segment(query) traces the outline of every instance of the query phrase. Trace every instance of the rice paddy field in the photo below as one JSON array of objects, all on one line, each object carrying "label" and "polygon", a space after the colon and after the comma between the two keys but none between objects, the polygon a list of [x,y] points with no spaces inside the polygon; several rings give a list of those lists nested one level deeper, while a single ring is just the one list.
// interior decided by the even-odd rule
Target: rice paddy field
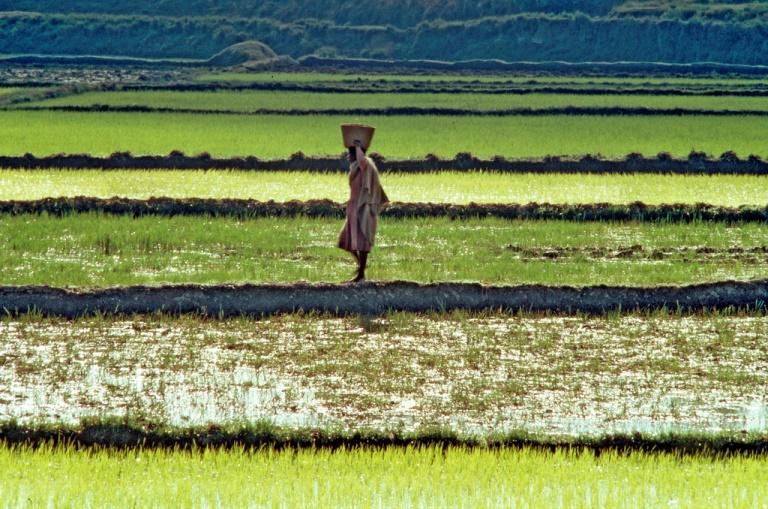
[{"label": "rice paddy field", "polygon": [[[741,225],[701,222],[695,224],[626,222],[580,223],[565,221],[534,221],[422,219],[382,219],[375,258],[370,261],[370,277],[379,280],[408,280],[421,282],[464,281],[494,284],[561,284],[578,285],[605,284],[638,286],[701,283],[727,279],[748,280],[768,277],[768,226],[759,222]],[[242,283],[339,282],[347,280],[354,266],[351,256],[335,247],[342,223],[337,219],[273,218],[242,220],[229,218],[108,216],[95,214],[77,214],[61,218],[23,215],[0,218],[0,240],[5,248],[0,254],[0,270],[6,284],[50,284],[74,287],[98,287],[127,284],[166,283]]]},{"label": "rice paddy field", "polygon": [[656,76],[640,77],[592,76],[516,75],[453,74],[447,75],[423,73],[411,74],[402,74],[339,72],[334,73],[318,72],[212,72],[195,75],[194,81],[207,82],[289,83],[343,82],[347,81],[358,82],[434,82],[450,84],[471,82],[480,83],[558,84],[592,84],[599,83],[617,86],[627,85],[636,86],[646,86],[671,84],[676,85],[728,86],[741,85],[757,86],[768,84],[766,77],[700,77]]},{"label": "rice paddy field", "polygon": [[529,109],[534,110],[571,107],[615,108],[682,109],[697,110],[768,111],[768,102],[764,97],[728,96],[620,95],[525,94],[429,93],[346,93],[342,94],[292,91],[272,91],[258,90],[194,92],[162,91],[130,91],[94,92],[35,102],[30,106],[41,107],[84,106],[106,105],[111,106],[143,106],[152,108],[248,112],[262,110],[304,110],[309,112],[326,109],[347,109],[354,115],[355,105],[363,105],[367,108],[439,108],[462,109],[483,112],[510,109]]},{"label": "rice paddy field", "polygon": [[767,156],[763,134],[768,128],[768,117],[752,116],[595,116],[537,116],[491,117],[443,116],[372,117],[323,115],[295,116],[269,115],[256,116],[226,115],[205,115],[186,113],[28,111],[0,111],[0,152],[7,155],[31,154],[42,156],[59,153],[85,153],[104,156],[116,151],[164,155],[176,149],[191,155],[206,152],[216,156],[238,156],[255,155],[267,159],[286,158],[298,151],[311,155],[337,155],[344,151],[339,136],[339,124],[346,122],[364,121],[376,125],[378,137],[375,150],[392,158],[418,158],[430,153],[449,158],[459,152],[470,152],[485,159],[501,154],[511,158],[595,154],[618,159],[634,151],[651,155],[664,151],[683,158],[694,150],[718,155],[731,149],[743,157],[752,154]]},{"label": "rice paddy field", "polygon": [[763,314],[701,314],[686,316],[665,312],[638,315],[566,316],[465,312],[423,314],[395,313],[373,318],[297,314],[261,319],[240,318],[213,320],[193,317],[92,317],[71,321],[34,315],[0,321],[3,397],[0,401],[0,419],[28,423],[39,421],[74,424],[90,416],[132,417],[178,427],[268,421],[280,426],[416,431],[435,426],[480,436],[519,430],[553,436],[599,435],[609,433],[764,432],[767,420],[768,357],[764,343],[768,320]]},{"label": "rice paddy field", "polygon": [[[444,172],[418,174],[390,173],[385,176],[387,193],[392,201],[462,204],[475,203],[545,203],[568,204],[603,203],[622,204],[640,201],[647,204],[680,203],[688,204],[703,203],[721,206],[764,205],[768,203],[768,177],[757,175],[693,175],[625,174],[605,175],[583,174],[506,174],[490,172]],[[348,198],[347,177],[344,172],[330,173],[288,171],[154,170],[146,171],[54,170],[35,171],[0,169],[0,200],[35,200],[50,197],[85,196],[107,198],[116,196],[143,199],[154,197],[195,198],[229,198],[278,201],[324,199],[343,202]]]},{"label": "rice paddy field", "polygon": [[[271,316],[122,315],[102,312],[67,320],[32,310],[0,316],[0,507],[766,507],[766,452],[717,454],[720,433],[768,444],[768,320],[762,306],[751,309],[623,311],[606,314],[506,312],[499,310],[340,316],[309,311]],[[170,78],[121,81],[122,74],[72,71],[70,88],[52,86],[43,102],[0,87],[0,156],[75,154],[165,155],[172,151],[281,160],[296,154],[337,157],[343,152],[338,124],[357,121],[377,126],[373,149],[391,160],[468,152],[482,158],[533,159],[591,154],[620,160],[630,153],[686,158],[693,151],[767,157],[768,83],[764,77],[472,75],[301,73],[179,72]],[[768,279],[768,222],[759,218],[741,221],[465,219],[383,217],[367,275],[373,281],[472,282],[488,285],[621,286],[640,288]],[[0,309],[4,288],[33,285],[81,290],[140,285],[341,283],[352,276],[353,258],[335,247],[342,221],[334,218],[137,215],[127,212],[20,213],[9,204],[0,215]],[[768,205],[766,175],[629,173],[551,174],[482,172],[381,173],[389,199],[399,203],[624,205],[697,204],[757,210]],[[0,168],[0,202],[70,197],[149,199],[153,197],[346,202],[349,190],[342,160],[339,172],[148,169],[107,171],[72,168]],[[386,437],[440,430],[474,440],[473,445],[372,447],[360,441],[335,447],[150,447],[112,443],[126,428],[109,428],[91,442],[35,441],[5,431],[82,426],[83,422],[128,423],[148,431],[164,426],[222,434],[261,423],[305,434],[374,432]],[[601,451],[578,447],[529,447],[547,440],[612,437],[630,437],[625,449]],[[659,442],[673,436],[698,446],[697,453],[633,450],[633,436]],[[494,436],[513,433],[530,439],[525,447],[478,447]],[[549,114],[545,109],[568,107],[619,108],[605,114]],[[355,109],[411,108],[401,115],[365,115]],[[413,108],[465,109],[461,115],[425,115]],[[675,115],[631,113],[620,108],[679,109]],[[488,111],[529,107],[533,114],[487,116]],[[348,116],[323,113],[323,109],[349,109]]]},{"label": "rice paddy field", "polygon": [[[430,507],[473,508],[510,507],[612,507],[633,508],[656,507],[759,507],[766,494],[763,463],[757,458],[737,458],[714,461],[696,458],[683,460],[665,455],[594,455],[578,451],[545,453],[528,450],[474,451],[458,449],[353,450],[335,453],[303,451],[208,451],[191,454],[168,451],[115,452],[99,451],[91,454],[65,448],[20,449],[0,450],[0,483],[7,508],[54,507],[265,507],[337,507],[341,508]],[[11,467],[23,464],[23,471]]]}]

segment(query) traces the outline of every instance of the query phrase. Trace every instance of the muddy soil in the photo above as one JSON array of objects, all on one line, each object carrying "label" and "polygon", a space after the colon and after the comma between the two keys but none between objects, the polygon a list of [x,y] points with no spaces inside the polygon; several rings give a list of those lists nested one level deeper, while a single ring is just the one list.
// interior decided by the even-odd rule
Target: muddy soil
[{"label": "muddy soil", "polygon": [[[496,218],[502,219],[592,221],[653,221],[676,222],[706,221],[741,222],[768,222],[768,207],[747,207],[732,208],[700,204],[672,204],[648,205],[638,202],[627,204],[587,204],[567,205],[530,203],[526,204],[478,204],[458,205],[446,203],[394,203],[388,205],[381,217],[396,218],[436,218],[445,217],[453,219]],[[205,216],[246,218],[277,217],[344,218],[345,205],[328,200],[316,200],[280,202],[240,199],[165,198],[135,199],[114,197],[106,199],[79,196],[20,201],[0,201],[0,214],[47,214],[57,216],[69,214],[94,212],[114,215],[147,216]]]},{"label": "muddy soil", "polygon": [[[427,173],[438,171],[489,171],[519,173],[585,173],[608,174],[641,173],[710,174],[739,174],[768,175],[768,163],[753,155],[743,160],[731,153],[726,153],[719,159],[711,159],[700,153],[692,153],[688,159],[676,159],[664,154],[654,157],[644,157],[638,154],[630,154],[621,160],[609,160],[588,156],[576,160],[552,156],[543,159],[511,160],[498,156],[485,160],[466,153],[460,153],[451,159],[444,159],[428,154],[422,159],[400,160],[388,160],[377,154],[371,153],[381,171],[390,172]],[[217,169],[347,172],[344,156],[334,157],[309,157],[299,152],[284,160],[263,160],[254,156],[226,158],[213,158],[206,154],[191,156],[179,151],[172,151],[168,156],[135,156],[129,153],[117,152],[108,157],[97,157],[86,154],[61,154],[45,157],[37,157],[31,154],[20,156],[0,156],[0,167],[15,169]]]},{"label": "muddy soil", "polygon": [[158,312],[177,314],[195,314],[215,317],[238,316],[262,316],[299,312],[316,312],[337,315],[379,315],[394,311],[422,312],[459,310],[476,311],[486,310],[527,311],[562,313],[603,313],[617,311],[668,309],[690,312],[733,308],[744,309],[762,309],[768,300],[768,279],[748,282],[730,281],[700,285],[655,287],[648,288],[597,286],[576,288],[532,285],[501,287],[484,286],[479,284],[445,283],[423,285],[406,282],[381,282],[352,285],[311,284],[220,286],[185,285],[149,287],[143,286],[86,290],[74,290],[37,286],[0,288],[0,309],[14,315],[35,311],[44,315],[72,318],[92,314],[150,314]]},{"label": "muddy soil", "polygon": [[33,106],[16,108],[21,110],[36,111],[99,112],[177,113],[207,115],[233,115],[252,116],[273,115],[296,116],[319,115],[398,116],[463,116],[486,117],[521,116],[582,115],[623,116],[668,116],[691,115],[729,116],[768,116],[768,111],[764,110],[697,109],[689,108],[606,107],[590,107],[578,106],[531,108],[513,108],[486,110],[463,108],[442,108],[400,107],[366,108],[278,109],[262,108],[247,110],[160,107],[137,105],[90,104],[90,105]]},{"label": "muddy soil", "polygon": [[759,246],[750,248],[732,247],[722,249],[709,247],[685,247],[670,249],[651,249],[638,244],[627,246],[619,246],[614,249],[610,249],[599,247],[567,247],[555,246],[547,248],[531,248],[514,245],[507,245],[506,250],[521,258],[528,259],[564,259],[578,257],[584,257],[596,259],[626,259],[656,261],[661,260],[677,260],[685,262],[706,261],[732,261],[747,264],[758,264],[768,262],[768,246]]}]

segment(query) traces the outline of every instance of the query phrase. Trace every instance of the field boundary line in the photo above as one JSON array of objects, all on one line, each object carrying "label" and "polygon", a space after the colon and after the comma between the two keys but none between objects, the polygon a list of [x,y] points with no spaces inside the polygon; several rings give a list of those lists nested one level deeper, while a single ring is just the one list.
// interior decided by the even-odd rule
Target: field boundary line
[{"label": "field boundary line", "polygon": [[[597,203],[593,204],[551,204],[545,203],[511,204],[489,204],[413,203],[394,202],[382,211],[382,217],[394,219],[435,218],[466,219],[491,218],[513,220],[617,221],[672,222],[685,223],[697,221],[734,222],[768,222],[768,206],[723,207],[700,203],[694,204],[671,204],[649,205],[639,202],[624,204]],[[325,199],[281,202],[244,199],[171,198],[165,197],[138,199],[120,197],[102,198],[77,196],[70,197],[45,198],[37,200],[16,200],[0,201],[0,215],[48,214],[54,216],[88,213],[138,217],[147,216],[173,217],[186,216],[253,218],[291,218],[296,217],[341,219],[345,217],[345,204]]]},{"label": "field boundary line", "polygon": [[663,310],[694,312],[737,309],[762,311],[768,299],[768,279],[741,282],[729,281],[682,286],[633,287],[599,285],[580,287],[534,285],[506,286],[488,286],[475,283],[444,283],[422,284],[410,282],[370,282],[362,284],[312,284],[306,283],[282,284],[129,286],[94,289],[69,289],[44,286],[0,286],[0,309],[12,316],[33,312],[46,316],[73,318],[95,314],[113,316],[165,313],[174,315],[189,314],[219,318],[235,316],[266,316],[296,313],[320,313],[338,316],[355,315],[380,315],[392,312],[443,312],[455,310],[476,311],[500,310],[510,312],[548,312],[560,314],[602,314],[606,313]]},{"label": "field boundary line", "polygon": [[274,83],[266,82],[236,83],[223,81],[221,82],[194,83],[144,84],[107,85],[91,91],[166,91],[185,92],[226,90],[231,91],[250,91],[300,92],[338,94],[460,94],[519,95],[544,94],[601,96],[606,95],[657,96],[758,97],[768,96],[768,90],[759,84],[752,88],[728,86],[707,89],[695,86],[681,87],[604,86],[599,88],[558,85],[535,86],[537,85],[452,82],[448,83],[420,82],[396,82],[380,85],[363,82]]},{"label": "field boundary line", "polygon": [[734,110],[724,109],[714,110],[691,108],[603,107],[582,107],[578,106],[531,108],[514,108],[482,110],[463,108],[438,108],[402,107],[369,108],[271,109],[265,108],[246,110],[159,107],[136,105],[125,106],[101,104],[92,105],[30,106],[7,108],[3,111],[51,111],[74,112],[118,112],[199,114],[206,115],[229,115],[252,116],[276,115],[295,116],[318,115],[414,116],[465,116],[488,117],[523,116],[542,116],[563,115],[572,116],[585,115],[608,116],[768,116],[768,110]]},{"label": "field boundary line", "polygon": [[[636,173],[649,174],[681,174],[712,175],[717,174],[768,175],[768,162],[754,154],[742,159],[732,151],[726,151],[717,160],[704,153],[692,151],[686,159],[676,158],[663,152],[654,157],[646,157],[638,153],[630,153],[622,159],[607,159],[589,154],[578,156],[547,156],[543,158],[519,159],[508,159],[500,155],[487,159],[478,158],[469,153],[459,153],[448,159],[429,154],[419,159],[387,159],[376,153],[371,153],[381,171],[396,173],[431,173],[443,171],[473,172],[486,171],[505,173],[561,173],[616,174]],[[213,157],[207,153],[187,155],[177,149],[166,155],[134,155],[129,152],[115,152],[108,156],[96,156],[88,154],[57,154],[46,156],[37,156],[29,153],[22,155],[0,155],[0,168],[33,170],[40,169],[52,169],[73,170],[82,169],[127,170],[135,169],[148,170],[156,169],[195,170],[222,169],[258,171],[293,171],[348,172],[348,163],[345,156],[310,156],[297,152],[284,159],[266,160],[252,155],[239,157]]]},{"label": "field boundary line", "polygon": [[160,423],[105,418],[101,419],[84,419],[79,425],[0,423],[0,444],[33,446],[44,445],[62,445],[80,448],[103,447],[118,449],[183,449],[212,448],[225,449],[235,447],[254,448],[336,450],[350,448],[458,447],[475,449],[526,448],[554,452],[560,450],[590,450],[597,454],[609,451],[624,454],[635,452],[721,457],[738,454],[768,454],[768,438],[765,434],[728,432],[710,433],[670,433],[659,435],[638,433],[556,437],[529,433],[523,430],[482,435],[468,435],[441,428],[410,432],[368,429],[344,431],[319,427],[289,427],[277,426],[266,421],[235,425],[214,425],[194,427],[173,427]]}]

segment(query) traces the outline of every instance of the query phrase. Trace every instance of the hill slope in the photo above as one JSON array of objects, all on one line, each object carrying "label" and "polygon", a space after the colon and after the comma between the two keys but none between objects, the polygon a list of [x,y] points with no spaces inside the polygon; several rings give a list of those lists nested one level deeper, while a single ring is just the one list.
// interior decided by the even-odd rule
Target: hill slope
[{"label": "hill slope", "polygon": [[[0,9],[37,9],[46,13],[0,12],[0,47],[4,53],[120,55],[149,58],[187,58],[206,59],[232,45],[250,40],[260,40],[279,53],[296,57],[313,53],[329,56],[378,58],[455,60],[472,59],[599,61],[648,61],[681,62],[710,61],[739,64],[768,64],[768,25],[762,21],[768,2],[730,2],[726,4],[689,0],[527,0],[470,2],[466,0],[440,2],[433,0],[329,0],[303,3],[296,0],[252,2],[241,0],[202,0],[116,1],[78,0],[57,3],[52,0],[0,0]],[[718,17],[734,17],[739,12],[738,21],[721,21]],[[146,12],[150,15],[108,14],[103,12],[131,13]],[[591,11],[591,15],[571,12],[577,9]],[[536,12],[510,14],[535,8]],[[99,11],[73,14],[72,11]]]},{"label": "hill slope", "polygon": [[423,21],[431,21],[436,19],[453,20],[464,20],[490,16],[512,15],[526,12],[543,13],[582,12],[595,15],[606,15],[614,6],[622,4],[624,0],[389,0],[264,0],[255,2],[251,0],[135,0],[69,0],[65,2],[58,0],[0,0],[0,10],[21,10],[45,13],[90,13],[161,16],[213,16],[269,18],[288,22],[307,18],[330,21],[337,24],[391,25],[401,27],[413,26]]}]

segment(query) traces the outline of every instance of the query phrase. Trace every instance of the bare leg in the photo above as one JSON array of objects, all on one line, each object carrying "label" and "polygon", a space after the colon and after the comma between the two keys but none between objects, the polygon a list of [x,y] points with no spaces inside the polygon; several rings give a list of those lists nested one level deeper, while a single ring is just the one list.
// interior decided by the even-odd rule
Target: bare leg
[{"label": "bare leg", "polygon": [[367,263],[368,252],[360,251],[357,253],[358,261],[358,272],[353,282],[360,282],[365,280],[365,271]]},{"label": "bare leg", "polygon": [[351,255],[354,257],[356,264],[356,268],[352,279],[351,279],[345,282],[349,283],[353,283],[358,281],[357,277],[359,274],[360,260],[359,256],[358,251],[350,251]]}]

